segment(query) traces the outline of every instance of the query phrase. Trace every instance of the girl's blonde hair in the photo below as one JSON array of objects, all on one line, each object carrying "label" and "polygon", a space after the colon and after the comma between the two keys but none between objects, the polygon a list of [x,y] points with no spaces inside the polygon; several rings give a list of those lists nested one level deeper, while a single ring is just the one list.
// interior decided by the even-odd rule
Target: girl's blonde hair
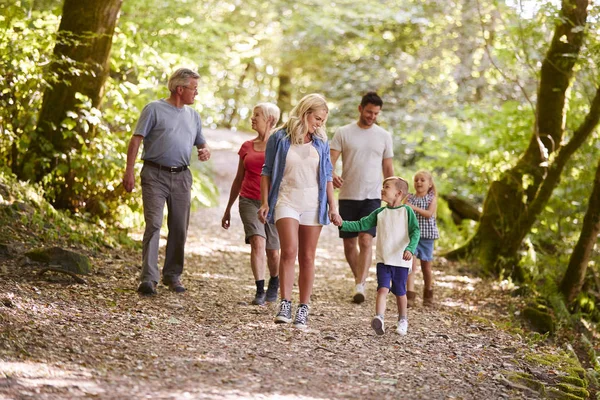
[{"label": "girl's blonde hair", "polygon": [[437,196],[437,191],[432,175],[429,171],[425,170],[418,170],[420,171],[416,172],[414,176],[415,178],[419,175],[424,175],[430,182],[432,186],[428,189],[428,193],[432,193],[435,196]]},{"label": "girl's blonde hair", "polygon": [[[285,129],[292,144],[304,144],[304,137],[309,131],[309,127],[307,123],[307,119],[308,115],[320,110],[325,110],[327,114],[329,111],[325,98],[319,94],[314,93],[304,96],[290,112],[288,121],[276,129]],[[325,118],[321,127],[318,128],[313,134],[323,141],[327,141],[327,137],[325,129],[325,123],[327,118]]]},{"label": "girl's blonde hair", "polygon": [[260,109],[267,120],[272,117],[273,119],[273,126],[274,126],[278,123],[280,116],[280,110],[278,106],[272,103],[268,102],[262,102],[264,103],[259,103],[253,108],[256,109]]}]

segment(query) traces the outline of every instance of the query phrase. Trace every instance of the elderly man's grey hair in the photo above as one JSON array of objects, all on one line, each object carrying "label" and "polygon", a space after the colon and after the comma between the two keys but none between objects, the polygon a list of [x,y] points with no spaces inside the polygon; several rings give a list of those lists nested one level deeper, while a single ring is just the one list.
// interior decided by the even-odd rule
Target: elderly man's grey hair
[{"label": "elderly man's grey hair", "polygon": [[174,92],[178,86],[188,86],[191,79],[199,79],[200,75],[194,71],[190,69],[186,68],[178,68],[170,77],[168,83],[168,88],[170,92]]}]

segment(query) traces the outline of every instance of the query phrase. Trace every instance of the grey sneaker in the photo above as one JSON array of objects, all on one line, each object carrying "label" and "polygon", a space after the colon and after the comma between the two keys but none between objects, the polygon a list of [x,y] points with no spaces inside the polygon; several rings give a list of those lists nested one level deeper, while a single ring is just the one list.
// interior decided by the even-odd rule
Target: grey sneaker
[{"label": "grey sneaker", "polygon": [[260,293],[258,291],[255,295],[254,299],[252,300],[252,304],[255,305],[264,305],[266,296],[266,293],[264,292]]},{"label": "grey sneaker", "polygon": [[293,323],[294,327],[302,329],[307,327],[307,323],[309,311],[309,306],[306,304],[300,304],[297,309],[295,318]]},{"label": "grey sneaker", "polygon": [[282,299],[280,305],[279,311],[275,317],[274,322],[278,324],[283,323],[292,323],[291,302],[284,299]]},{"label": "grey sneaker", "polygon": [[383,335],[385,332],[385,328],[384,321],[382,317],[378,315],[374,316],[371,322],[371,326],[378,336],[379,335]]},{"label": "grey sneaker", "polygon": [[141,282],[136,291],[143,295],[154,295],[158,292],[157,291],[156,289],[157,285],[154,281],[145,281]]},{"label": "grey sneaker", "polygon": [[274,302],[277,300],[279,285],[279,277],[271,277],[269,280],[268,287],[266,293],[266,299],[264,299],[268,302]]},{"label": "grey sneaker", "polygon": [[403,336],[407,335],[408,324],[408,320],[405,318],[403,318],[398,321],[397,330],[396,330],[399,335]]},{"label": "grey sneaker", "polygon": [[365,298],[365,285],[364,283],[360,283],[355,286],[355,288],[353,296],[353,302],[357,304],[364,302]]}]

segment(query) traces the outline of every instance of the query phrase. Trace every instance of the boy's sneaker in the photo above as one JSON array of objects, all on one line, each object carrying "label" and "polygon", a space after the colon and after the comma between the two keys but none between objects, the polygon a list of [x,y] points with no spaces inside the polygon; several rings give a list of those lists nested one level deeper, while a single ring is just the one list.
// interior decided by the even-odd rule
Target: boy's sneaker
[{"label": "boy's sneaker", "polygon": [[280,305],[279,311],[274,319],[274,322],[278,324],[281,323],[291,323],[292,321],[291,302],[286,300],[282,299]]},{"label": "boy's sneaker", "polygon": [[260,293],[258,291],[255,295],[254,299],[252,300],[252,304],[255,305],[264,305],[266,296],[266,293],[264,292]]},{"label": "boy's sneaker", "polygon": [[382,317],[378,315],[374,316],[371,322],[371,326],[376,333],[378,335],[382,335],[385,333],[385,329],[383,317]]},{"label": "boy's sneaker", "polygon": [[364,283],[360,283],[355,286],[355,288],[353,296],[353,302],[357,304],[364,302],[365,298],[365,285]]},{"label": "boy's sneaker", "polygon": [[278,292],[279,286],[279,277],[271,277],[269,280],[268,287],[266,293],[266,299],[264,299],[268,302],[275,302],[277,299]]},{"label": "boy's sneaker", "polygon": [[396,330],[399,335],[403,336],[407,335],[408,324],[408,320],[405,318],[403,318],[398,321],[397,330]]},{"label": "boy's sneaker", "polygon": [[305,304],[300,304],[298,308],[297,309],[295,318],[294,323],[294,327],[299,328],[305,328],[307,327],[307,323],[309,311],[309,306]]}]

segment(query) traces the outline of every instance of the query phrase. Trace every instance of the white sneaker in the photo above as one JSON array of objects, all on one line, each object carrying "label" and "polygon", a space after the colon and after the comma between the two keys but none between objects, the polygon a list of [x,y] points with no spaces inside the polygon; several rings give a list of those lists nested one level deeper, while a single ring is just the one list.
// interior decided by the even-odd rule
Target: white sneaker
[{"label": "white sneaker", "polygon": [[364,283],[360,283],[355,286],[355,288],[353,296],[353,302],[357,304],[364,302],[365,298],[365,285]]},{"label": "white sneaker", "polygon": [[385,331],[384,321],[382,317],[378,315],[374,316],[371,322],[371,326],[376,333],[378,335],[382,335],[386,332]]},{"label": "white sneaker", "polygon": [[408,324],[408,320],[406,318],[402,318],[399,322],[398,320],[397,330],[396,330],[399,335],[403,336],[407,335]]}]

